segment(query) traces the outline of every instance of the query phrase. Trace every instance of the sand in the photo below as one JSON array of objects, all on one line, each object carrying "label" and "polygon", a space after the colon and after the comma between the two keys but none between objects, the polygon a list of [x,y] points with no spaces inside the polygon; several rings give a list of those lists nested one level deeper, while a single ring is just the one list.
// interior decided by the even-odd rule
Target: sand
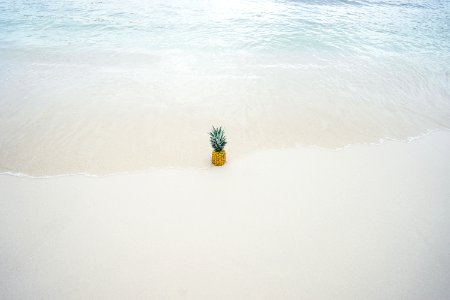
[{"label": "sand", "polygon": [[429,134],[412,142],[387,141],[377,145],[355,145],[339,151],[309,147],[263,151],[236,159],[228,152],[229,162],[222,168],[194,169],[155,169],[140,173],[93,177],[78,175],[39,179],[0,175],[0,299],[7,299],[329,299],[450,299],[450,131]]}]

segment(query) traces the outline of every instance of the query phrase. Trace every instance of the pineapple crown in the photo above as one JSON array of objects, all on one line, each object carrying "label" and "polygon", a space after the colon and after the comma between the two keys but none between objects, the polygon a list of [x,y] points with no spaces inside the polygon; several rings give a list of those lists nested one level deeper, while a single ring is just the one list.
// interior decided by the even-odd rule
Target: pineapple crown
[{"label": "pineapple crown", "polygon": [[213,149],[217,152],[221,152],[227,143],[226,138],[224,134],[224,130],[220,127],[216,128],[213,126],[211,131],[209,132],[210,138],[210,142]]}]

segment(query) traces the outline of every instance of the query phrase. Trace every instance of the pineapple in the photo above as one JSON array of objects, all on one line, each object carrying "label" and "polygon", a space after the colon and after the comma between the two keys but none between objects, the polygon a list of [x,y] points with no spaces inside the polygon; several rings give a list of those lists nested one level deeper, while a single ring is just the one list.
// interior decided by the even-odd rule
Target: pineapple
[{"label": "pineapple", "polygon": [[210,137],[210,141],[211,145],[214,150],[212,152],[212,163],[216,166],[222,166],[226,161],[226,153],[224,149],[223,149],[227,143],[226,138],[224,134],[224,130],[220,127],[216,129],[213,125],[212,131],[209,133]]}]

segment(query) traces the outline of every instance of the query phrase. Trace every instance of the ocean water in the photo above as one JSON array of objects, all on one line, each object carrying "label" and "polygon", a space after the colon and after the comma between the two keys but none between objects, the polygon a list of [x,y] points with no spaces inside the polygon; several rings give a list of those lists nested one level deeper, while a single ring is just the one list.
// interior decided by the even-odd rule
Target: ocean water
[{"label": "ocean water", "polygon": [[118,1],[57,0],[53,1],[23,0],[0,2],[0,171],[40,176],[77,173],[104,174],[145,170],[154,167],[209,167],[210,153],[207,133],[212,125],[224,125],[229,141],[227,148],[229,160],[262,149],[312,145],[334,149],[353,144],[377,142],[381,139],[407,140],[434,129],[450,129],[450,0],[306,0],[298,1],[240,0]]}]

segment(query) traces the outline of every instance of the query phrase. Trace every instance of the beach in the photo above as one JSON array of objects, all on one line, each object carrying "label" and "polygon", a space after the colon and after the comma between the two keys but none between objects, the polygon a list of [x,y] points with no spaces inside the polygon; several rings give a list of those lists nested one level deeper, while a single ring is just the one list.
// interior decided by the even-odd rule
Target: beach
[{"label": "beach", "polygon": [[437,300],[450,298],[450,1],[432,0],[100,0],[0,0],[0,300],[32,299],[283,300],[390,299]]},{"label": "beach", "polygon": [[262,151],[234,159],[231,152],[228,164],[219,168],[156,168],[141,172],[103,176],[76,175],[42,178],[0,175],[0,294],[2,299],[331,299],[446,299],[450,297],[450,220],[450,132],[435,131],[412,141],[385,141],[374,145],[362,144],[334,150],[314,146]]}]

